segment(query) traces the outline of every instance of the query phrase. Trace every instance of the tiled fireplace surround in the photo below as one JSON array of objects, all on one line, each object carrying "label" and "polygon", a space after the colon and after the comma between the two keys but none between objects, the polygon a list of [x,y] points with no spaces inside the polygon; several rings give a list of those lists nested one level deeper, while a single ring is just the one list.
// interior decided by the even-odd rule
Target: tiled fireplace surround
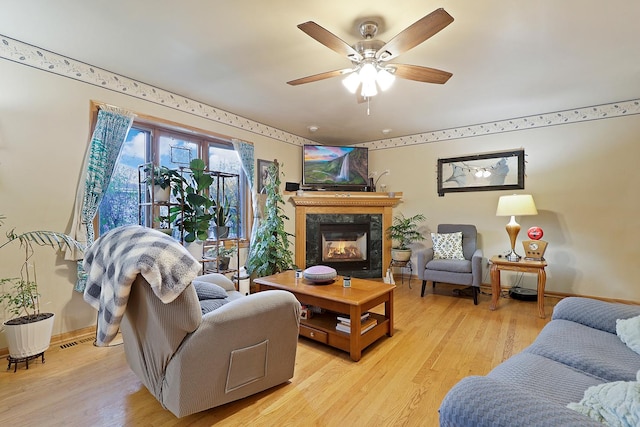
[{"label": "tiled fireplace surround", "polygon": [[382,277],[384,272],[390,263],[391,243],[384,232],[392,223],[392,208],[399,202],[402,195],[397,192],[393,198],[386,193],[339,192],[305,192],[303,196],[294,196],[290,199],[296,207],[295,222],[295,264],[301,268],[305,268],[321,263],[321,256],[317,242],[320,234],[319,229],[320,225],[329,223],[344,224],[369,223],[370,255],[370,269],[344,270],[337,268],[339,274],[365,278],[377,278]]}]

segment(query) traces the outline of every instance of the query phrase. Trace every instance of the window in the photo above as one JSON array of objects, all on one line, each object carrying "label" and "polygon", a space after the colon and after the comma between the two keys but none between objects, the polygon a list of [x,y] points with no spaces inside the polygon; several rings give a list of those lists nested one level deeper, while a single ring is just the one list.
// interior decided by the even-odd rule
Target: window
[{"label": "window", "polygon": [[[191,159],[198,158],[203,159],[209,170],[236,174],[240,175],[240,191],[227,185],[227,197],[231,205],[240,207],[239,220],[240,239],[246,237],[245,222],[245,215],[247,203],[247,182],[242,169],[240,160],[231,143],[205,135],[182,132],[158,126],[134,122],[121,149],[120,155],[108,188],[101,203],[97,219],[99,234],[103,234],[111,229],[124,225],[139,224],[150,226],[164,212],[153,212],[149,209],[139,209],[138,181],[139,166],[148,163],[175,169],[187,168]],[[149,195],[144,193],[142,201],[148,201]],[[236,230],[236,224],[231,224],[230,230]],[[241,200],[235,200],[239,192]]]}]

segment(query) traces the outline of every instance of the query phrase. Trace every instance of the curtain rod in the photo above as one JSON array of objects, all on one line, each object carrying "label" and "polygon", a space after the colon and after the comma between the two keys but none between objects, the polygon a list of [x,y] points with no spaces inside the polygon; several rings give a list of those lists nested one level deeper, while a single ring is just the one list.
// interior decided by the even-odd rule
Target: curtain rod
[{"label": "curtain rod", "polygon": [[124,108],[109,104],[103,103],[98,103],[96,104],[98,108],[99,109],[104,110],[133,117],[137,117],[138,116],[134,113]]}]

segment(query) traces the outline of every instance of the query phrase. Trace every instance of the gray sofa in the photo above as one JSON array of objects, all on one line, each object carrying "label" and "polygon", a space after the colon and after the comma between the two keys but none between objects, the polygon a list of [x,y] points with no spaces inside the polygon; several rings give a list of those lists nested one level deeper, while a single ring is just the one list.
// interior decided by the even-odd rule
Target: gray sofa
[{"label": "gray sofa", "polygon": [[468,426],[478,427],[517,426],[600,426],[604,425],[566,406],[571,402],[580,402],[587,388],[601,384],[619,381],[638,381],[637,376],[640,366],[640,355],[631,350],[616,334],[616,319],[627,319],[640,315],[640,306],[609,303],[586,298],[571,297],[560,301],[555,308],[552,319],[528,348],[502,363],[485,376],[473,376],[465,378],[453,387],[444,398],[439,409],[441,426],[451,427]]}]

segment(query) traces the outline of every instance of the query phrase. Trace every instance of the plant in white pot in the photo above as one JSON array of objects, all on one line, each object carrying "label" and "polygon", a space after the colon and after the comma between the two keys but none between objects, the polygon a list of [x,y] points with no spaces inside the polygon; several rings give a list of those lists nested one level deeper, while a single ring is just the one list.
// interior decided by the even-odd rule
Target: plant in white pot
[{"label": "plant in white pot", "polygon": [[[14,316],[3,324],[9,352],[9,365],[22,361],[27,361],[41,355],[44,362],[44,352],[49,346],[53,325],[54,313],[40,313],[38,288],[35,269],[31,262],[34,254],[34,245],[51,247],[57,250],[74,246],[84,250],[81,244],[65,234],[51,231],[31,231],[18,234],[13,229],[6,233],[7,240],[0,245],[0,249],[14,245],[18,246],[24,253],[24,260],[20,268],[20,277],[0,278],[0,302],[4,305],[6,310]],[[0,226],[4,221],[4,216],[0,216]]]},{"label": "plant in white pot", "polygon": [[424,235],[418,230],[419,224],[427,219],[421,213],[410,217],[406,217],[401,213],[393,217],[393,224],[387,228],[387,235],[394,243],[391,252],[391,256],[394,261],[404,262],[409,261],[412,252],[408,245],[414,242],[424,240]]},{"label": "plant in white pot", "polygon": [[181,177],[179,171],[162,166],[148,165],[150,166],[145,167],[144,171],[149,174],[146,179],[146,182],[149,186],[150,194],[152,194],[154,202],[166,202],[170,200],[171,191],[174,184],[180,182]]}]

